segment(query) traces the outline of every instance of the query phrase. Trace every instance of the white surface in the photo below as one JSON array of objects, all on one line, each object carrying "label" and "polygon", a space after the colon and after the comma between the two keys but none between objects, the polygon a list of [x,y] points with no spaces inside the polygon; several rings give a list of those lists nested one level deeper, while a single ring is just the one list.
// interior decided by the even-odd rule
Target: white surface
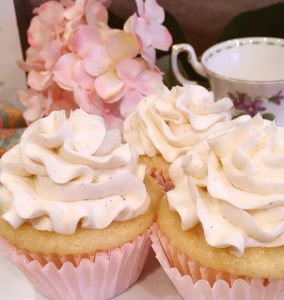
[{"label": "white surface", "polygon": [[17,95],[16,91],[20,89],[26,89],[26,80],[24,71],[20,70],[17,66],[16,61],[22,59],[22,55],[20,42],[15,12],[14,4],[13,0],[0,0],[0,38],[1,42],[0,51],[0,105],[1,107],[10,106],[18,106],[16,102],[15,102]]},{"label": "white surface", "polygon": [[[113,299],[116,300],[156,300],[160,299],[167,300],[179,300],[183,299],[180,297],[155,258],[153,252],[151,251],[145,268],[137,283],[133,285],[130,289]],[[46,300],[46,298],[37,293],[32,287],[21,272],[11,263],[0,255],[0,300]]]}]

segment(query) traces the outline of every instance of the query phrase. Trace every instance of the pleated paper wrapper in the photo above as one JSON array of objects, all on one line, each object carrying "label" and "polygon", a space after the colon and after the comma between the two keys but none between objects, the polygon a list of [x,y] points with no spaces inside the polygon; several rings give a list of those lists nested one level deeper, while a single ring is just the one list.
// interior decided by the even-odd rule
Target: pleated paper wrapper
[{"label": "pleated paper wrapper", "polygon": [[110,299],[128,289],[138,278],[143,268],[152,243],[149,238],[150,230],[147,230],[143,235],[139,236],[131,242],[123,244],[121,247],[104,252],[99,252],[94,255],[86,255],[78,257],[70,255],[60,257],[56,255],[46,255],[19,250],[1,237],[0,239],[0,247],[2,254],[17,266],[26,276],[36,290],[49,299],[56,300],[97,300]]},{"label": "pleated paper wrapper", "polygon": [[243,277],[236,277],[224,272],[217,272],[212,269],[201,266],[198,262],[191,261],[187,256],[176,251],[169,243],[166,237],[159,231],[155,224],[151,233],[152,247],[158,260],[166,273],[181,296],[187,300],[277,300],[284,299],[284,282],[280,280],[254,279]]}]

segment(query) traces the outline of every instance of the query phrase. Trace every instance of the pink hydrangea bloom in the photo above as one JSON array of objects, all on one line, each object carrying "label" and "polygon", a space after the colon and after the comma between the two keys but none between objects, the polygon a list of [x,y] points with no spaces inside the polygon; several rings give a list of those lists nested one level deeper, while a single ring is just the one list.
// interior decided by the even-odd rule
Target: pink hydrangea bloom
[{"label": "pink hydrangea bloom", "polygon": [[38,14],[32,19],[30,26],[28,30],[28,41],[31,47],[42,50],[47,47],[49,42],[53,40],[63,31],[64,15],[64,8],[61,4],[56,1],[48,1],[33,11]]},{"label": "pink hydrangea bloom", "polygon": [[121,127],[123,118],[133,111],[138,103],[143,97],[159,90],[162,86],[162,75],[158,68],[153,66],[155,59],[155,49],[168,50],[171,43],[171,36],[167,30],[162,24],[164,20],[164,10],[153,0],[136,0],[139,15],[135,14],[127,21],[123,30],[110,28],[107,23],[109,0],[62,0],[58,1],[48,1],[35,10],[36,15],[32,20],[28,32],[28,40],[31,47],[27,50],[25,62],[18,62],[19,66],[28,73],[28,80],[29,90],[20,93],[20,101],[25,105],[26,109],[24,116],[28,123],[47,115],[53,110],[62,109],[68,111],[78,106],[90,113],[102,115],[109,127]]},{"label": "pink hydrangea bloom", "polygon": [[161,73],[146,67],[148,66],[142,59],[125,59],[116,65],[116,69],[115,72],[112,70],[97,78],[95,82],[95,86],[99,96],[107,101],[110,99],[122,98],[121,102],[120,111],[121,115],[125,118],[132,112],[143,97],[156,92],[162,88],[162,78]]},{"label": "pink hydrangea bloom", "polygon": [[[111,74],[114,73],[117,64],[126,59],[137,56],[138,52],[138,45],[135,39],[127,33],[121,30],[116,30],[110,29],[103,33],[94,25],[86,25],[80,27],[73,37],[73,45],[74,53],[68,53],[62,56],[58,61],[55,67],[54,74],[54,79],[62,88],[73,91],[77,88],[77,93],[74,93],[76,102],[81,106],[83,103],[77,96],[79,88],[82,93],[89,94],[96,87],[95,82],[103,81],[104,88],[109,92],[102,97],[106,102],[115,102],[120,100],[123,95],[116,92],[117,87],[114,80],[103,80]],[[97,97],[93,97],[93,102],[96,101]],[[159,76],[159,83],[161,83],[161,76]],[[90,113],[91,108],[87,109]],[[123,84],[119,82],[120,86]]]},{"label": "pink hydrangea bloom", "polygon": [[38,119],[42,117],[47,115],[50,110],[52,102],[52,99],[49,94],[46,98],[43,94],[30,89],[26,91],[20,91],[19,93],[19,97],[20,101],[26,108],[26,109],[23,114],[24,117],[27,123],[29,124]]},{"label": "pink hydrangea bloom", "polygon": [[89,24],[93,24],[99,22],[107,23],[108,19],[108,13],[105,5],[109,5],[109,1],[86,0],[76,0],[73,6],[69,6],[65,9],[64,16],[65,18],[69,20],[81,19],[83,17],[87,18],[86,19],[86,23]]},{"label": "pink hydrangea bloom", "polygon": [[64,109],[68,114],[73,108],[74,110],[77,106],[73,100],[73,96],[69,92],[62,90],[55,84],[44,93],[35,91],[36,90],[29,89],[25,91],[19,91],[19,100],[26,108],[23,115],[28,125],[32,122],[49,114],[49,112],[56,110],[60,110]]},{"label": "pink hydrangea bloom", "polygon": [[120,111],[120,102],[111,103],[107,103],[100,98],[97,93],[93,89],[93,93],[89,93],[85,91],[80,89],[76,89],[75,92],[76,96],[76,100],[80,103],[80,107],[86,111],[90,113],[99,115],[103,117],[108,128],[117,128],[122,129],[123,121]]},{"label": "pink hydrangea bloom", "polygon": [[162,25],[165,19],[165,13],[162,7],[157,4],[156,0],[145,0],[145,2],[142,0],[136,0],[137,7],[138,11],[138,16],[136,13],[129,18],[125,24],[124,29],[128,32],[132,33],[139,39],[142,55],[142,57],[152,64],[155,64],[156,56],[155,48],[156,49],[167,51],[172,44],[172,37],[170,33],[166,27]]},{"label": "pink hydrangea bloom", "polygon": [[43,91],[50,87],[52,83],[53,75],[53,70],[56,63],[61,56],[62,54],[63,45],[61,44],[60,40],[52,40],[48,45],[48,46],[44,54],[42,52],[41,58],[42,58],[44,62],[43,64],[43,68],[35,69],[30,70],[29,74],[28,75],[28,85],[33,89],[37,91]]}]

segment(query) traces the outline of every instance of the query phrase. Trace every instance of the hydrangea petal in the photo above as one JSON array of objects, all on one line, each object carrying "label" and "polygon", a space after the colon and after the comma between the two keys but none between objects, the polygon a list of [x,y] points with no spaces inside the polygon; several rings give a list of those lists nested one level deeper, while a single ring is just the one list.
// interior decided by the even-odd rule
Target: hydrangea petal
[{"label": "hydrangea petal", "polygon": [[78,59],[77,55],[73,53],[70,53],[63,55],[57,62],[54,69],[54,79],[61,88],[68,90],[72,90],[78,85],[72,77],[73,71],[74,66]]},{"label": "hydrangea petal", "polygon": [[122,130],[123,123],[123,119],[120,113],[120,102],[111,103],[107,103],[103,100],[97,99],[96,104],[99,110],[100,110],[99,114],[103,117],[107,128],[110,129],[116,128],[117,129]]},{"label": "hydrangea petal", "polygon": [[32,88],[37,91],[42,91],[48,88],[50,85],[52,81],[52,75],[49,71],[41,72],[37,72],[32,70],[28,75],[28,85]]},{"label": "hydrangea petal", "polygon": [[108,114],[110,115],[106,115],[104,118],[107,130],[108,129],[120,129],[118,130],[122,131],[123,125],[123,121],[122,117],[119,117],[112,114]]},{"label": "hydrangea petal", "polygon": [[152,46],[157,49],[165,51],[168,51],[173,41],[170,33],[166,27],[158,24],[154,24],[150,27],[149,31],[150,30],[154,38],[152,40]]},{"label": "hydrangea petal", "polygon": [[73,77],[80,87],[84,89],[91,89],[91,88],[93,85],[94,79],[86,73],[81,61],[79,60],[75,63],[73,71]]},{"label": "hydrangea petal", "polygon": [[48,44],[51,39],[52,41],[54,34],[47,25],[40,21],[39,16],[35,16],[31,21],[27,34],[28,36],[28,41],[31,46],[36,48],[40,48]]},{"label": "hydrangea petal", "polygon": [[[25,105],[28,109],[23,112],[23,116],[28,124],[48,114],[49,113],[52,102],[52,98],[50,97],[45,97],[41,94],[37,94],[32,92],[31,94],[30,92],[30,98],[25,100]],[[26,98],[29,95],[25,95]]]},{"label": "hydrangea petal", "polygon": [[34,63],[41,63],[43,64],[39,56],[39,54],[40,50],[36,48],[32,47],[29,47],[26,52],[26,62],[31,63],[31,62]]},{"label": "hydrangea petal", "polygon": [[143,97],[143,96],[139,91],[135,90],[129,90],[124,96],[121,102],[120,111],[123,118],[125,118],[133,112],[134,112],[138,104],[141,100]]},{"label": "hydrangea petal", "polygon": [[158,4],[156,0],[146,0],[145,2],[144,13],[143,17],[150,23],[157,23],[161,24],[164,22],[165,18],[165,13],[163,8],[159,5]]},{"label": "hydrangea petal", "polygon": [[55,65],[57,61],[60,57],[62,53],[62,50],[63,46],[60,40],[53,40],[48,46],[46,56],[45,65],[46,69],[50,69]]},{"label": "hydrangea petal", "polygon": [[111,97],[107,99],[104,99],[104,101],[108,104],[113,104],[119,102],[123,97],[125,93],[126,89],[125,85],[120,91]]},{"label": "hydrangea petal", "polygon": [[135,32],[139,38],[143,48],[145,48],[149,47],[152,43],[152,32],[150,31],[150,27],[146,20],[142,18],[133,18],[132,23],[133,21],[133,28]]},{"label": "hydrangea petal", "polygon": [[101,34],[98,28],[94,25],[82,25],[74,35],[72,39],[72,43],[75,51],[78,53],[80,57],[84,57],[89,54],[92,50],[92,49],[98,45],[102,45],[102,43],[103,43]]},{"label": "hydrangea petal", "polygon": [[136,56],[139,52],[139,46],[136,39],[130,34],[124,31],[115,29],[114,30],[110,30],[107,34],[106,39],[106,48],[109,55],[109,56],[114,63],[115,64],[127,58],[132,58]]},{"label": "hydrangea petal", "polygon": [[45,64],[47,57],[48,53],[48,49],[50,44],[53,40],[50,41],[45,45],[38,49],[37,48],[38,52],[38,59]]},{"label": "hydrangea petal", "polygon": [[34,96],[38,94],[37,92],[31,89],[27,89],[29,90],[20,90],[18,93],[18,95],[20,103],[21,103],[26,107],[28,107],[29,103],[29,100]]},{"label": "hydrangea petal", "polygon": [[116,69],[118,75],[120,79],[124,80],[122,81],[130,80],[134,80],[142,70],[142,64],[138,61],[134,59],[126,59],[117,64]]},{"label": "hydrangea petal", "polygon": [[27,72],[29,72],[33,70],[34,71],[39,72],[44,71],[44,68],[41,63],[34,63],[26,61],[27,62],[20,60],[18,60],[17,63],[18,67],[23,70]]},{"label": "hydrangea petal", "polygon": [[156,50],[151,46],[148,47],[144,49],[143,48],[142,56],[151,66],[158,69],[155,65],[156,61]]},{"label": "hydrangea petal", "polygon": [[86,3],[87,0],[76,0],[74,3],[74,5],[66,8],[64,12],[64,17],[69,20],[73,19],[79,16],[82,16],[83,14]]},{"label": "hydrangea petal", "polygon": [[81,17],[77,17],[77,18],[71,20],[67,22],[66,22],[63,35],[63,41],[67,44],[68,44],[70,49],[74,48],[73,47],[73,45],[71,41],[73,36],[73,34],[79,27],[81,23]]},{"label": "hydrangea petal", "polygon": [[124,31],[132,34],[134,33],[133,26],[133,19],[135,16],[136,15],[137,18],[137,15],[135,13],[134,15],[130,16],[125,22],[123,28]]},{"label": "hydrangea petal", "polygon": [[93,112],[94,114],[95,106],[95,101],[96,100],[92,101],[90,96],[87,91],[83,90],[78,87],[77,86],[74,90],[74,98],[79,107],[83,109],[85,111],[92,114]]},{"label": "hydrangea petal", "polygon": [[31,123],[36,120],[42,117],[43,117],[43,113],[39,106],[38,105],[33,107],[32,107],[28,109],[23,112],[23,116],[26,121],[28,124]]},{"label": "hydrangea petal", "polygon": [[105,6],[101,3],[96,0],[89,0],[87,4],[86,11],[86,19],[88,24],[95,24],[96,22],[100,22],[107,23],[108,21],[108,12]]},{"label": "hydrangea petal", "polygon": [[85,69],[88,73],[89,74],[96,77],[106,72],[112,63],[104,47],[97,45],[97,46],[93,48],[91,52],[83,59],[83,64]]},{"label": "hydrangea petal", "polygon": [[150,95],[151,93],[155,93],[162,89],[163,85],[162,76],[160,72],[149,70],[143,70],[138,76],[135,82],[136,82],[136,87],[139,92],[144,95]]},{"label": "hydrangea petal", "polygon": [[100,97],[104,99],[106,101],[112,98],[111,102],[114,102],[118,100],[115,96],[120,94],[123,89],[124,85],[123,83],[112,70],[98,77],[95,81],[95,86],[96,90]]},{"label": "hydrangea petal", "polygon": [[65,8],[73,6],[74,3],[73,0],[60,0],[60,2]]},{"label": "hydrangea petal", "polygon": [[137,11],[139,16],[143,17],[145,13],[144,1],[142,0],[135,0],[137,7]]},{"label": "hydrangea petal", "polygon": [[38,14],[41,21],[48,25],[48,26],[53,27],[57,24],[63,22],[64,18],[64,8],[61,4],[56,1],[50,1],[43,3],[36,11]]}]

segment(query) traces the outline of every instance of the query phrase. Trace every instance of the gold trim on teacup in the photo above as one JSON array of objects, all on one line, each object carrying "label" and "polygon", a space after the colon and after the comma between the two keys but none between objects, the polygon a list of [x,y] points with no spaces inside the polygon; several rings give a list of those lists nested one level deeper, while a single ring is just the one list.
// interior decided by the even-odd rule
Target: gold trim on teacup
[{"label": "gold trim on teacup", "polygon": [[[229,50],[233,48],[241,47],[247,45],[258,45],[279,46],[284,48],[284,39],[279,38],[267,37],[249,37],[245,38],[238,38],[225,41],[219,43],[214,45],[208,49],[203,53],[201,62],[204,68],[209,75],[213,75],[218,78],[236,82],[245,82],[251,84],[260,84],[258,83],[264,84],[279,83],[283,82],[284,84],[284,79],[270,80],[254,80],[240,79],[227,76],[221,74],[211,70],[206,65],[209,59],[215,55],[225,50]],[[228,43],[230,45],[224,45]],[[219,49],[218,47],[222,45]],[[205,53],[210,52],[207,54]]]}]

